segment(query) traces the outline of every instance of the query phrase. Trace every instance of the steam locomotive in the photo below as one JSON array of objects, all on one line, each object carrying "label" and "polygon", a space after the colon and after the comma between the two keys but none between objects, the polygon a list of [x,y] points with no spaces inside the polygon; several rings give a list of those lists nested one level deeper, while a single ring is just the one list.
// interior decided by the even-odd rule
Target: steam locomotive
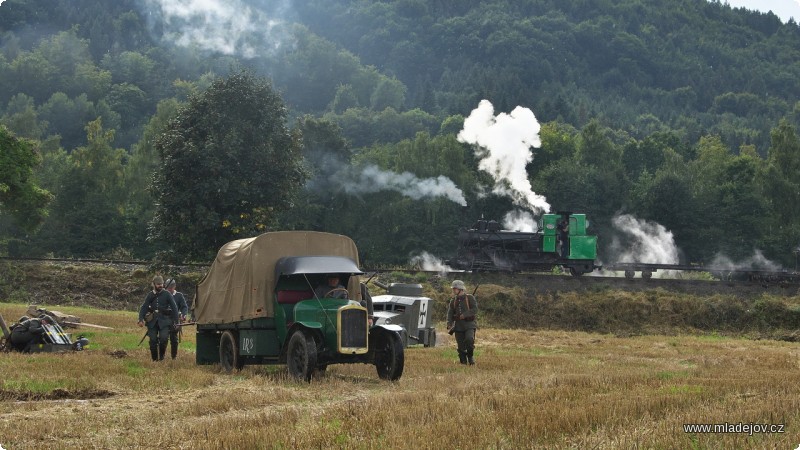
[{"label": "steam locomotive", "polygon": [[448,262],[452,268],[475,271],[549,271],[558,266],[565,268],[573,275],[577,276],[591,272],[596,268],[595,263],[597,255],[597,237],[586,234],[587,222],[585,214],[574,214],[570,212],[558,212],[554,214],[544,214],[539,223],[538,231],[524,232],[502,230],[499,223],[493,220],[478,220],[470,229],[459,229],[457,256]]}]

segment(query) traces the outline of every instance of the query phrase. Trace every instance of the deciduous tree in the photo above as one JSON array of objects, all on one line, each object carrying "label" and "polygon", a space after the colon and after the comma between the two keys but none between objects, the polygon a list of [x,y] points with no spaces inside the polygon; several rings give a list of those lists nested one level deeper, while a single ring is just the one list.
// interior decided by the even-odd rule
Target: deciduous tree
[{"label": "deciduous tree", "polygon": [[8,131],[4,126],[0,125],[0,211],[11,214],[20,226],[29,230],[35,229],[44,219],[46,215],[46,207],[52,197],[49,192],[38,187],[33,179],[33,168],[42,161],[37,151],[34,142],[18,138]]},{"label": "deciduous tree", "polygon": [[286,126],[286,111],[283,101],[268,81],[244,70],[223,78],[217,79],[208,90],[191,98],[187,106],[180,111],[157,141],[156,146],[163,162],[150,186],[156,196],[158,204],[150,232],[151,238],[165,243],[182,260],[206,260],[212,257],[221,245],[231,240],[253,236],[270,229],[280,212],[292,207],[295,194],[305,181],[307,176],[302,164],[300,133],[292,133]]}]

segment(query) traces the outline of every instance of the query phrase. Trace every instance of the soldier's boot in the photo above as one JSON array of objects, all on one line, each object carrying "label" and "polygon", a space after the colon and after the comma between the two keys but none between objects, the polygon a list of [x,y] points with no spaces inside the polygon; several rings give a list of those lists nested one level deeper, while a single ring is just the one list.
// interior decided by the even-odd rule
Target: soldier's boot
[{"label": "soldier's boot", "polygon": [[467,356],[466,352],[459,351],[458,354],[459,354],[459,358],[460,364],[467,364]]},{"label": "soldier's boot", "polygon": [[467,359],[469,365],[474,365],[475,363],[475,361],[473,357],[473,350],[469,350],[466,355]]},{"label": "soldier's boot", "polygon": [[159,360],[163,360],[164,358],[165,352],[166,354],[167,343],[166,343],[161,344],[160,342],[159,349]]},{"label": "soldier's boot", "polygon": [[176,359],[178,351],[178,347],[176,346],[172,346],[171,344],[170,349],[171,353],[171,357],[172,359]]},{"label": "soldier's boot", "polygon": [[157,361],[158,359],[158,351],[157,347],[152,347],[151,345],[150,349],[151,357],[153,361]]}]

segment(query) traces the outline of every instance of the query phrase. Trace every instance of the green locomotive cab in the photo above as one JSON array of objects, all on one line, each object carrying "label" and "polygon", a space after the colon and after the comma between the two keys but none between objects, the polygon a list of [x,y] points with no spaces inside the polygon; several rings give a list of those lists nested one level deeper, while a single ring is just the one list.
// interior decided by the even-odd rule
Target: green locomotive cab
[{"label": "green locomotive cab", "polygon": [[[353,241],[344,236],[315,232],[276,232],[229,243],[221,249],[208,274],[198,285],[194,310],[197,321],[197,364],[219,364],[228,372],[256,364],[286,364],[290,375],[308,381],[325,371],[330,364],[353,363],[374,364],[381,379],[398,380],[402,374],[404,363],[403,345],[399,334],[403,329],[396,325],[372,326],[366,305],[362,304],[357,250]],[[315,292],[315,287],[323,285],[327,277],[334,274],[341,280],[343,287]]]},{"label": "green locomotive cab", "polygon": [[562,213],[556,214],[544,214],[541,221],[543,232],[543,250],[546,252],[559,252],[558,231],[558,226],[559,222],[567,221],[568,224],[567,231],[566,247],[561,255],[567,259],[578,260],[595,260],[597,256],[596,248],[597,246],[597,236],[586,235],[588,224],[585,214]]}]

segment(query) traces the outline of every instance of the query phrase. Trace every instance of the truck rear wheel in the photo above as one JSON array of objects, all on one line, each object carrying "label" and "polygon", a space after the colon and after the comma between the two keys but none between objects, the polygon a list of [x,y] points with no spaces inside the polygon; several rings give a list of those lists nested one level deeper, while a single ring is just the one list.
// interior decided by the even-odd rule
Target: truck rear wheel
[{"label": "truck rear wheel", "polygon": [[302,330],[297,330],[291,337],[288,344],[287,353],[287,364],[290,375],[297,379],[301,379],[307,382],[310,382],[314,371],[317,367],[317,350],[315,342],[313,338],[309,333]]},{"label": "truck rear wheel", "polygon": [[399,379],[402,375],[404,366],[404,352],[402,340],[396,332],[387,331],[378,335],[378,340],[375,347],[375,358],[374,362],[379,378],[394,381]]},{"label": "truck rear wheel", "polygon": [[222,367],[226,372],[230,373],[235,370],[241,370],[244,364],[240,357],[237,340],[231,331],[225,331],[221,336],[219,349],[220,363]]}]

